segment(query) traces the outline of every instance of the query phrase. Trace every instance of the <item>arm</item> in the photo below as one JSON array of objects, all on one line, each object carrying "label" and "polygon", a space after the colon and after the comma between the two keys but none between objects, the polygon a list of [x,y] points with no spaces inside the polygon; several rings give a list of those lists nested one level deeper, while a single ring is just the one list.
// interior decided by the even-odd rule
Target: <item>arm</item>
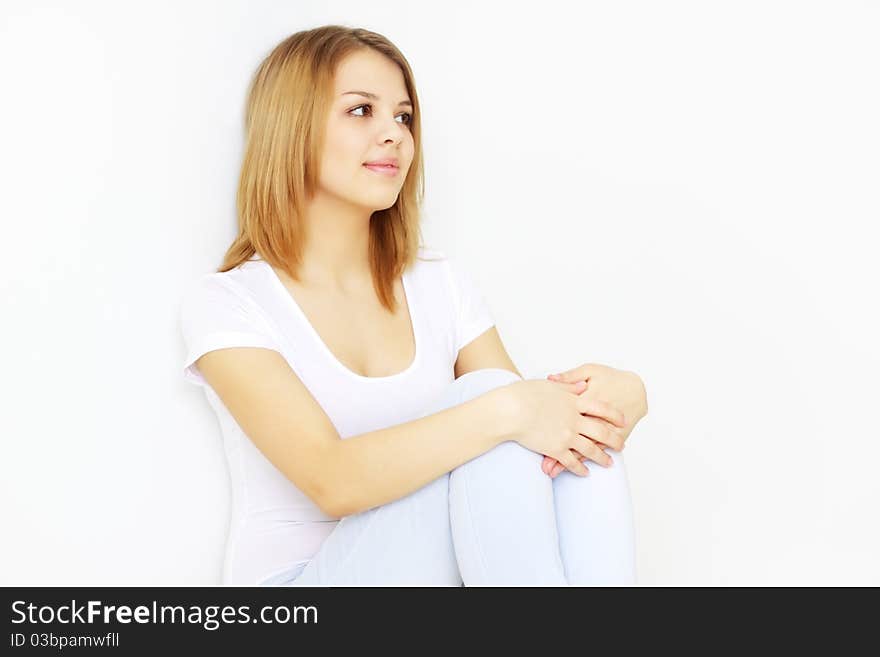
[{"label": "arm", "polygon": [[342,440],[327,415],[279,352],[265,348],[237,347],[211,351],[198,358],[197,367],[242,429],[266,457],[292,482],[330,516],[343,517],[401,498],[510,438],[515,432],[515,408],[502,386],[463,403],[413,421],[347,438]]},{"label": "arm", "polygon": [[496,388],[484,394],[439,412],[412,421],[337,441],[328,459],[329,479],[335,491],[337,514],[350,515],[401,498],[510,438],[513,431],[503,419],[506,403],[502,388]]},{"label": "arm", "polygon": [[[598,364],[587,364],[556,376],[556,380],[572,383],[578,380],[588,381],[586,391],[590,391],[601,399],[624,413],[625,425],[620,432],[625,441],[635,426],[648,412],[645,387],[637,373],[619,370]],[[455,377],[480,368],[498,368],[510,370],[522,377],[509,356],[495,327],[493,326],[461,349],[455,367]],[[541,469],[549,475],[554,476],[563,470],[564,466],[552,457],[545,456]]]}]

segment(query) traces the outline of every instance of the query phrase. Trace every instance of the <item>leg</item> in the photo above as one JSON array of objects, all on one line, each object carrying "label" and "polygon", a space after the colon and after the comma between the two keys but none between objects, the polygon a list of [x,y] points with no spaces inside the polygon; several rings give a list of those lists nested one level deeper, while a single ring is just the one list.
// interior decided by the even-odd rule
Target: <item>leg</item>
[{"label": "leg", "polygon": [[410,494],[395,501],[342,519],[322,544],[320,549],[293,581],[292,585],[344,586],[461,586],[461,577],[457,567],[449,526],[448,503],[448,473]]},{"label": "leg", "polygon": [[[553,481],[539,467],[544,457],[514,442],[508,441],[454,469],[450,474],[449,492],[450,516],[455,552],[464,583],[469,586],[538,585],[563,586],[567,584],[560,552],[554,501]],[[462,399],[470,399],[491,389],[521,379],[514,373],[506,370],[491,368],[468,373],[458,380],[468,383]]]},{"label": "leg", "polygon": [[[387,504],[342,518],[312,559],[270,580],[264,581],[263,585],[361,586],[365,585],[382,586],[418,585],[427,586],[461,586],[462,582],[457,566],[449,521],[449,472],[412,493]],[[435,413],[460,403],[464,384],[460,378],[448,386],[440,397],[428,405],[423,415]]]},{"label": "leg", "polygon": [[585,461],[590,472],[587,477],[579,477],[565,469],[553,481],[561,553],[569,583],[574,586],[607,585],[634,585],[636,580],[635,553],[635,533],[631,498],[622,453],[606,446],[604,450],[615,461],[608,469],[591,461]]}]

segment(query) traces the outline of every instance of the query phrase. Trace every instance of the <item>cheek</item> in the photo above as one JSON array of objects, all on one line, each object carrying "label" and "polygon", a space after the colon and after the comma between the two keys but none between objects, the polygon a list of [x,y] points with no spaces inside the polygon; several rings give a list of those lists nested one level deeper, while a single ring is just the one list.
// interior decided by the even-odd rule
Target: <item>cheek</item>
[{"label": "cheek", "polygon": [[342,165],[354,163],[360,165],[360,159],[368,145],[364,143],[364,137],[352,126],[348,126],[344,124],[336,125],[326,135],[325,150],[328,159]]},{"label": "cheek", "polygon": [[334,143],[332,147],[328,145],[324,152],[321,175],[325,183],[333,187],[348,187],[361,167],[360,151],[346,144]]},{"label": "cheek", "polygon": [[350,166],[357,161],[359,153],[358,149],[352,143],[338,142],[333,150],[333,158],[334,162],[343,167]]}]

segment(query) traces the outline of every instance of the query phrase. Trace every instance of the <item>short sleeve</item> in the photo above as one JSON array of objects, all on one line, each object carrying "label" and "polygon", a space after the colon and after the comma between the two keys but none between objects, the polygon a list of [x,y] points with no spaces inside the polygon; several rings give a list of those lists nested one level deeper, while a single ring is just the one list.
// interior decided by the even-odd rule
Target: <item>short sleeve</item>
[{"label": "short sleeve", "polygon": [[235,287],[233,283],[221,280],[216,274],[212,273],[204,276],[188,288],[181,297],[179,318],[186,351],[183,374],[185,380],[197,385],[209,386],[194,363],[204,354],[214,350],[232,347],[261,347],[281,351],[275,337],[252,300]]},{"label": "short sleeve", "polygon": [[489,306],[469,271],[456,260],[447,256],[446,261],[448,274],[454,302],[455,326],[455,345],[456,353],[477,337],[495,324],[494,318]]}]

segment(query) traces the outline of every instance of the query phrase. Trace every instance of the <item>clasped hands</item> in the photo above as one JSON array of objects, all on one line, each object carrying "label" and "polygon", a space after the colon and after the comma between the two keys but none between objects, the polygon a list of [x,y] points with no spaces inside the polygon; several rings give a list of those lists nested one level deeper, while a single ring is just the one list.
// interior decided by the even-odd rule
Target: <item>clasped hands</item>
[{"label": "clasped hands", "polygon": [[[609,404],[622,412],[624,417],[624,423],[622,427],[617,426],[600,417],[624,442],[620,449],[625,448],[625,442],[634,427],[648,412],[647,397],[645,387],[640,377],[633,372],[625,371],[598,364],[589,363],[561,373],[548,375],[548,380],[566,383],[585,382],[586,386],[584,390],[577,394],[593,396]],[[566,467],[554,458],[545,455],[541,466],[544,473],[554,479]],[[576,450],[572,450],[574,456],[581,462],[586,458]],[[589,440],[599,444],[598,440],[585,436]]]}]

